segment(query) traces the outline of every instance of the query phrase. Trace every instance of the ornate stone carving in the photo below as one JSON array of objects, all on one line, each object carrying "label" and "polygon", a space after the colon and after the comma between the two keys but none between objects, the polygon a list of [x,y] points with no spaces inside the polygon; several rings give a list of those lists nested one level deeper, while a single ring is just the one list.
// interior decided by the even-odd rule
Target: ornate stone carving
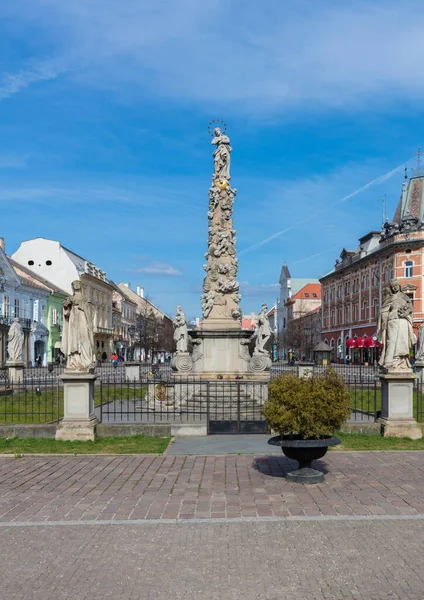
[{"label": "ornate stone carving", "polygon": [[204,319],[213,318],[220,319],[227,318],[232,321],[239,318],[240,312],[239,305],[240,297],[238,293],[239,285],[236,280],[238,265],[235,246],[236,242],[235,231],[232,221],[233,207],[236,191],[229,186],[230,172],[230,153],[229,138],[216,127],[212,143],[216,148],[214,155],[214,172],[212,186],[209,190],[208,235],[208,251],[205,255],[207,263],[204,267],[206,274],[203,285],[202,308]]},{"label": "ornate stone carving", "polygon": [[263,304],[260,311],[258,319],[258,326],[257,330],[256,343],[255,347],[254,354],[264,354],[268,355],[268,352],[265,348],[266,343],[269,339],[272,333],[267,314],[268,308],[266,304]]},{"label": "ornate stone carving", "polygon": [[380,367],[386,372],[394,372],[411,371],[411,366],[409,360],[410,347],[416,342],[416,338],[412,328],[412,322],[413,312],[412,303],[409,297],[401,291],[400,283],[395,279],[390,282],[390,287],[384,299],[379,313],[378,322],[378,335],[379,339],[383,344],[383,348],[379,363]]},{"label": "ornate stone carving", "polygon": [[22,361],[23,348],[24,342],[24,333],[21,325],[19,321],[19,318],[15,317],[9,329],[8,334],[8,342],[7,349],[9,357],[8,361],[13,362],[17,362]]},{"label": "ornate stone carving", "polygon": [[259,354],[254,354],[250,359],[249,365],[250,371],[255,372],[260,372],[269,370],[271,366],[271,360],[268,355],[257,353]]},{"label": "ornate stone carving", "polygon": [[191,355],[187,352],[183,352],[174,355],[171,361],[171,366],[174,371],[183,372],[189,373],[188,372],[192,371],[193,367],[193,363]]},{"label": "ornate stone carving", "polygon": [[84,297],[81,282],[77,280],[72,283],[73,295],[67,298],[63,303],[64,327],[62,341],[62,350],[66,358],[66,372],[88,372],[93,369],[95,365],[94,346],[93,319],[93,306],[91,302]]},{"label": "ornate stone carving", "polygon": [[176,315],[175,319],[173,323],[174,327],[174,340],[176,344],[176,350],[175,354],[187,353],[188,347],[188,338],[187,323],[186,318],[180,306],[176,306]]}]

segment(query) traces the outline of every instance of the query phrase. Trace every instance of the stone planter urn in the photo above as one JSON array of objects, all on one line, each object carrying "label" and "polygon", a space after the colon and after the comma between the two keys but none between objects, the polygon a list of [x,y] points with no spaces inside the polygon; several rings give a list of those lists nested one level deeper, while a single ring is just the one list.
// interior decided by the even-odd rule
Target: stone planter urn
[{"label": "stone planter urn", "polygon": [[327,452],[329,446],[334,446],[340,444],[340,440],[336,437],[328,437],[321,439],[302,439],[298,436],[275,436],[268,440],[269,445],[280,446],[285,456],[291,459],[298,461],[299,465],[298,469],[288,473],[286,477],[289,481],[299,483],[310,484],[321,483],[326,479],[323,472],[313,469],[311,466],[312,461],[322,458]]}]

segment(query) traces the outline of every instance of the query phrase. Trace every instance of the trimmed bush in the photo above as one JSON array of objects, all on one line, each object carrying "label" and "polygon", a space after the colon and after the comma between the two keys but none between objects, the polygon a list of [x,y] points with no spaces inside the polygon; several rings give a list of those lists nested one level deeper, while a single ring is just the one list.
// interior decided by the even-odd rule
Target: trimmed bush
[{"label": "trimmed bush", "polygon": [[264,405],[263,413],[270,427],[281,435],[293,434],[303,439],[318,439],[330,436],[348,419],[351,413],[349,393],[344,383],[343,378],[332,369],[328,369],[323,375],[314,376],[310,378],[300,377],[290,373],[284,374],[272,380],[269,384],[269,398]]}]

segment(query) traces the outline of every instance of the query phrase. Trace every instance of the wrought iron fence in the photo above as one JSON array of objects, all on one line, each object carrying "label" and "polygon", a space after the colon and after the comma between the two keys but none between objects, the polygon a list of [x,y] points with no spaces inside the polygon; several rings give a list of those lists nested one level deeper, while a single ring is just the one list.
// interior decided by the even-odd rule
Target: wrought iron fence
[{"label": "wrought iron fence", "polygon": [[0,424],[35,424],[58,423],[63,416],[63,404],[64,400],[63,391],[63,387],[59,379],[53,381],[49,378],[45,377],[27,381],[29,380],[12,381],[7,378],[3,380],[3,385],[0,381]]},{"label": "wrought iron fence", "polygon": [[[101,421],[111,423],[204,423],[210,433],[234,433],[266,431],[267,426],[262,414],[262,407],[268,397],[268,383],[243,380],[202,380],[191,377],[185,379],[169,377],[165,370],[156,376],[149,375],[127,381],[123,378],[98,377],[95,383],[94,399],[96,416]],[[57,423],[63,416],[63,384],[59,377],[54,378],[48,373],[41,377],[26,377],[21,381],[9,381],[6,369],[0,369],[0,424],[25,423]],[[379,378],[352,377],[344,380],[349,392],[351,411],[349,422],[373,423],[381,410],[381,386]],[[424,422],[423,382],[418,377],[414,382],[414,415],[418,422]]]}]

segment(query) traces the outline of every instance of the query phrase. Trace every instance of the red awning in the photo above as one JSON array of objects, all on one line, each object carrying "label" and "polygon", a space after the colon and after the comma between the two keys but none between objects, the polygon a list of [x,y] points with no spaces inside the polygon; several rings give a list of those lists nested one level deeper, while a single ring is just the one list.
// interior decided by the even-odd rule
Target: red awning
[{"label": "red awning", "polygon": [[365,347],[368,348],[372,348],[376,345],[372,337],[368,337],[366,338],[365,339]]},{"label": "red awning", "polygon": [[356,343],[356,339],[351,337],[346,340],[346,346],[347,348],[351,348],[355,347]]},{"label": "red awning", "polygon": [[362,337],[358,337],[357,339],[356,337],[356,344],[355,344],[357,348],[363,348],[365,345],[366,338]]},{"label": "red awning", "polygon": [[381,349],[385,346],[384,345],[382,342],[378,341],[376,341],[376,347],[380,349]]}]

